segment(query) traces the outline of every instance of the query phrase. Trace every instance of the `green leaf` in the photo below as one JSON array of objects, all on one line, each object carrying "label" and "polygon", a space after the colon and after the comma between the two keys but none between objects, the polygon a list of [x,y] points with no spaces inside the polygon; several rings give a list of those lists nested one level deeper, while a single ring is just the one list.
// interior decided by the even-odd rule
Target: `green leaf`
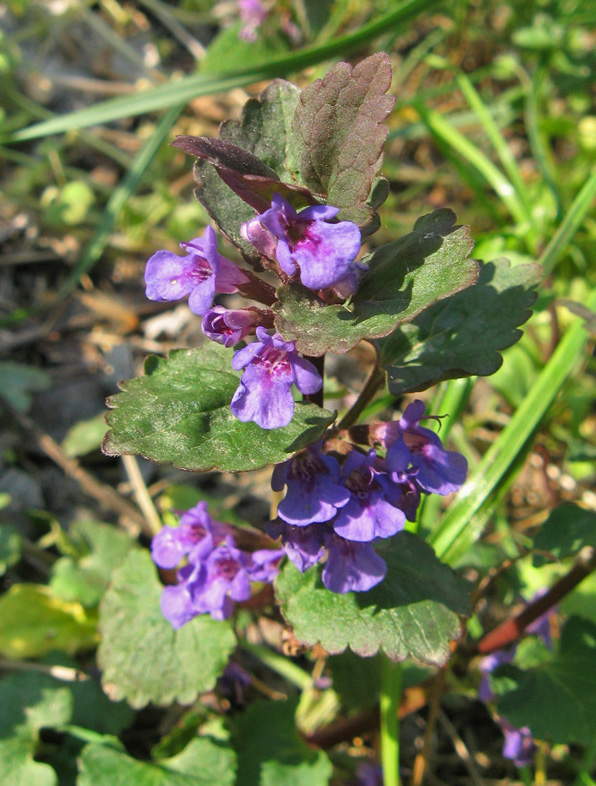
[{"label": "green leaf", "polygon": [[161,613],[160,602],[162,587],[148,552],[139,550],[130,553],[121,567],[115,572],[112,585],[104,597],[100,607],[99,625],[102,637],[98,653],[98,663],[103,672],[102,680],[106,691],[114,699],[126,698],[133,707],[140,708],[151,702],[164,706],[176,701],[183,704],[192,704],[198,694],[212,689],[223,670],[235,645],[235,637],[228,621],[218,622],[205,615],[198,616],[178,630],[174,630]]},{"label": "green leaf", "polygon": [[407,392],[423,390],[442,380],[475,375],[485,376],[494,373],[503,362],[499,352],[515,343],[521,337],[521,331],[516,328],[530,317],[530,309],[536,298],[534,290],[540,279],[541,269],[536,265],[521,265],[512,269],[506,259],[482,264],[477,284],[431,307],[378,344],[382,361],[388,373],[389,390],[395,397]]},{"label": "green leaf", "polygon": [[[538,552],[547,552],[558,560],[576,555],[583,547],[587,545],[596,547],[596,513],[582,508],[572,503],[566,503],[555,508],[541,527],[534,540],[534,549]],[[536,553],[533,557],[533,566],[538,567],[551,560],[543,554]]]},{"label": "green leaf", "polygon": [[[293,138],[291,126],[301,90],[288,82],[278,79],[268,86],[258,98],[249,100],[245,105],[240,120],[223,122],[220,132],[220,140],[248,151],[286,183],[295,184],[291,174],[292,142]],[[236,194],[222,179],[212,164],[205,160],[198,160],[194,169],[195,179],[198,185],[195,195],[227,238],[240,249],[247,260],[252,264],[260,264],[260,258],[254,247],[241,236],[240,229],[242,223],[254,217],[254,209]],[[284,195],[294,204],[294,197],[290,190]]]},{"label": "green leaf", "polygon": [[0,529],[0,576],[4,574],[9,567],[19,562],[21,551],[21,539],[19,534],[13,527],[3,524]]},{"label": "green leaf", "polygon": [[369,258],[369,269],[350,305],[326,305],[309,290],[297,284],[282,287],[278,292],[276,327],[285,340],[296,342],[297,349],[305,354],[319,356],[327,351],[346,352],[364,338],[378,338],[392,333],[398,324],[410,320],[433,304],[473,284],[477,277],[477,263],[469,257],[472,246],[467,227],[454,227],[455,215],[451,210],[443,209],[419,218],[412,232],[398,240],[378,248]]},{"label": "green leaf", "polygon": [[391,85],[391,66],[389,58],[385,53],[376,53],[352,68],[348,63],[337,63],[324,77],[307,86],[302,92],[294,120],[296,145],[300,152],[298,163],[298,181],[316,193],[326,195],[328,203],[340,208],[338,219],[352,221],[362,228],[371,222],[374,211],[367,205],[374,177],[378,171],[387,129],[382,125],[394,106],[395,98],[386,94]]},{"label": "green leaf", "polygon": [[65,687],[43,674],[37,673],[6,674],[0,681],[0,782],[9,786],[56,786],[58,782],[55,771],[47,764],[34,761],[33,757],[37,752],[40,727],[53,726],[69,721],[72,713],[72,698],[69,688]]},{"label": "green leaf", "polygon": [[297,699],[286,701],[253,702],[238,718],[235,745],[238,755],[238,776],[237,783],[243,786],[327,786],[332,772],[331,762],[323,751],[314,751],[300,737],[296,728],[295,718]]},{"label": "green leaf", "polygon": [[94,647],[97,641],[96,626],[95,620],[89,616],[80,603],[67,603],[54,596],[49,588],[34,584],[16,584],[4,595],[0,598],[0,651],[5,657],[14,658],[36,657],[53,650],[60,650],[71,654]]},{"label": "green leaf", "polygon": [[596,732],[596,624],[573,616],[567,622],[561,636],[559,651],[547,662],[534,669],[523,671],[512,666],[501,667],[495,677],[495,688],[502,694],[498,696],[498,711],[517,727],[528,726],[537,738],[551,740],[555,743],[572,743],[591,744]]},{"label": "green leaf", "polygon": [[20,412],[26,412],[32,404],[32,393],[44,390],[50,387],[51,381],[48,373],[40,369],[11,361],[0,362],[0,375],[2,379],[2,393],[12,406]]},{"label": "green leaf", "polygon": [[114,569],[121,564],[131,549],[136,548],[136,544],[127,533],[111,525],[88,521],[74,521],[69,530],[69,536],[81,557],[65,556],[56,561],[52,567],[50,586],[55,596],[59,597],[66,601],[78,601],[87,607],[97,605],[107,587]]},{"label": "green leaf", "polygon": [[136,786],[232,786],[235,782],[235,757],[233,751],[223,744],[205,737],[192,740],[181,753],[169,759],[158,759],[154,762],[140,761],[129,756],[124,749],[93,743],[85,747],[81,756],[81,771],[76,786],[114,786],[114,784],[130,784]]},{"label": "green leaf", "polygon": [[105,426],[104,413],[102,412],[92,418],[86,420],[80,421],[69,429],[62,443],[62,447],[66,455],[70,457],[76,457],[85,455],[99,448],[105,433]]},{"label": "green leaf", "polygon": [[292,423],[282,429],[264,430],[253,422],[243,423],[230,412],[229,404],[242,375],[231,368],[233,351],[213,344],[198,349],[173,351],[167,359],[150,356],[145,363],[145,376],[123,383],[123,392],[109,400],[109,405],[116,408],[106,417],[111,430],[106,436],[102,450],[108,455],[140,454],[156,462],[172,462],[178,467],[199,472],[215,469],[229,472],[251,470],[286,460],[303,447],[318,440],[334,418],[330,412],[310,403],[297,403]]},{"label": "green leaf", "polygon": [[290,82],[282,79],[274,79],[257,98],[250,99],[244,106],[240,119],[225,121],[220,129],[220,138],[228,142],[239,146],[253,154],[278,175],[282,182],[294,184],[292,173],[294,169],[294,136],[292,130],[293,119],[299,102],[301,90]]},{"label": "green leaf", "polygon": [[405,531],[398,534],[379,552],[387,562],[388,570],[385,580],[367,593],[335,594],[324,588],[320,580],[320,570],[312,569],[302,574],[289,562],[276,579],[276,589],[284,617],[294,628],[295,636],[307,645],[319,643],[331,654],[343,652],[348,645],[356,654],[364,657],[375,655],[381,648],[391,659],[401,661],[410,656],[430,665],[442,665],[449,658],[449,642],[458,639],[461,633],[459,615],[469,614],[468,586],[446,565],[441,564],[430,547],[415,535]]}]

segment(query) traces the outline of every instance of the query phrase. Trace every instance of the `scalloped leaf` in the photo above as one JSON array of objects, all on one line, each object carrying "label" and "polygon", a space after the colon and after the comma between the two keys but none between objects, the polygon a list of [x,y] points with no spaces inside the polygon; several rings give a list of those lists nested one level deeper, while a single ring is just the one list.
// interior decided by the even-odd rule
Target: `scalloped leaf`
[{"label": "scalloped leaf", "polygon": [[337,63],[323,78],[317,80],[303,89],[294,119],[295,144],[298,151],[298,181],[317,193],[326,195],[328,203],[340,208],[339,219],[353,221],[360,227],[368,226],[373,216],[373,209],[367,204],[374,178],[378,171],[387,129],[382,125],[392,110],[395,102],[394,97],[386,94],[391,85],[391,63],[386,53],[376,53],[353,67],[344,62]]},{"label": "scalloped leaf", "polygon": [[593,741],[596,733],[596,624],[573,616],[567,622],[562,633],[558,650],[552,658],[532,669],[524,670],[510,665],[499,668],[491,680],[491,685],[498,697],[498,710],[516,727],[528,726],[537,738],[550,740],[555,743],[578,743],[588,745]]},{"label": "scalloped leaf", "polygon": [[469,257],[473,244],[468,235],[469,228],[455,225],[456,217],[452,210],[442,209],[418,219],[412,232],[402,238],[376,249],[369,258],[369,269],[350,305],[326,305],[311,291],[296,283],[278,289],[279,305],[275,307],[277,312],[275,327],[285,340],[294,341],[301,352],[313,356],[321,355],[330,350],[339,353],[346,352],[364,338],[378,338],[392,333],[398,324],[412,319],[433,304],[475,283],[478,273],[478,263]]},{"label": "scalloped leaf", "polygon": [[414,534],[403,531],[378,550],[388,564],[387,576],[378,586],[365,593],[336,594],[324,588],[320,579],[320,569],[312,569],[302,574],[289,562],[274,582],[284,618],[294,627],[294,635],[308,646],[318,643],[331,654],[343,652],[348,646],[357,654],[364,657],[373,655],[382,649],[392,660],[402,661],[410,657],[431,665],[443,665],[450,654],[449,642],[459,638],[461,631],[460,615],[469,615],[468,584],[437,559],[431,547]]},{"label": "scalloped leaf", "polygon": [[4,675],[0,681],[0,782],[9,786],[56,786],[58,780],[55,770],[48,764],[35,761],[33,757],[37,752],[40,728],[56,726],[71,720],[73,702],[70,689],[44,674],[36,673]]},{"label": "scalloped leaf", "polygon": [[229,406],[242,374],[231,369],[233,350],[212,343],[199,349],[173,351],[167,359],[150,356],[145,363],[145,375],[121,384],[123,392],[109,399],[108,404],[115,409],[105,417],[110,428],[104,441],[103,450],[107,455],[140,454],[155,462],[170,462],[183,469],[202,472],[214,469],[231,472],[252,470],[288,459],[297,451],[318,440],[333,419],[333,414],[311,403],[297,402],[294,417],[289,425],[281,429],[264,430],[253,422],[242,423],[231,412]]},{"label": "scalloped leaf", "polygon": [[114,786],[114,784],[134,784],[134,786],[232,786],[236,783],[235,768],[235,753],[225,744],[207,737],[195,738],[175,757],[146,761],[132,758],[116,739],[111,746],[93,743],[83,748],[80,764],[81,773],[77,781],[78,786]]},{"label": "scalloped leaf", "polygon": [[160,599],[163,588],[158,579],[157,570],[147,551],[132,551],[121,567],[114,574],[113,583],[100,604],[99,625],[102,638],[97,654],[98,664],[102,672],[102,684],[110,697],[116,699],[125,698],[133,708],[140,708],[151,702],[164,707],[176,700],[182,704],[191,704],[199,694],[213,688],[237,642],[229,621],[215,621],[208,615],[199,615],[178,630],[174,630],[161,613]]},{"label": "scalloped leaf", "polygon": [[238,776],[237,783],[243,786],[327,786],[332,773],[332,765],[324,750],[314,751],[301,738],[297,730],[295,718],[298,699],[291,699],[287,701],[260,701],[250,704],[243,713],[237,716],[237,730],[235,736],[235,746],[238,752]]},{"label": "scalloped leaf", "polygon": [[391,336],[376,342],[382,362],[387,371],[389,390],[394,397],[410,392],[423,390],[442,380],[477,375],[483,376],[493,374],[503,364],[500,352],[518,341],[522,334],[518,327],[528,319],[537,296],[534,290],[541,278],[542,268],[535,264],[519,265],[512,269],[507,259],[499,259],[492,262],[482,264],[477,284],[434,305],[418,315],[409,323],[399,327]]}]

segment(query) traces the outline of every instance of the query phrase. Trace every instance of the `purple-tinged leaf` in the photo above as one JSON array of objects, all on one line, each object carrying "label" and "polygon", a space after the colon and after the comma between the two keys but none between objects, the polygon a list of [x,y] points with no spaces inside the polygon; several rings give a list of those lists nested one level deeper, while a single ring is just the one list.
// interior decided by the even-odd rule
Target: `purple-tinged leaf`
[{"label": "purple-tinged leaf", "polygon": [[299,154],[297,161],[299,181],[316,193],[326,195],[328,203],[340,208],[339,219],[352,221],[362,228],[368,225],[373,217],[373,209],[367,204],[375,175],[378,171],[387,129],[382,125],[394,106],[394,97],[386,94],[391,84],[391,67],[389,57],[384,53],[376,53],[353,68],[347,63],[339,63],[331,69],[323,79],[317,80],[302,91],[294,120],[294,126]]},{"label": "purple-tinged leaf", "polygon": [[[306,189],[281,182],[276,173],[251,153],[236,145],[221,139],[205,137],[178,136],[171,145],[212,165],[226,185],[245,202],[258,212],[263,212],[270,207],[273,195],[277,192],[298,208],[318,204],[314,196]],[[195,171],[197,182],[201,185],[201,170]]]}]

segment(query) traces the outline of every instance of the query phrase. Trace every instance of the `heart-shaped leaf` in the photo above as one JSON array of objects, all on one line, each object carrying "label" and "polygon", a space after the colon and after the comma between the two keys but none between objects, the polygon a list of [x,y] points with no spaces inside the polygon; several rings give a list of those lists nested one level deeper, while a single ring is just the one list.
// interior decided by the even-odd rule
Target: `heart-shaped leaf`
[{"label": "heart-shaped leaf", "polygon": [[335,594],[322,586],[319,569],[312,569],[302,574],[289,562],[276,579],[275,584],[283,615],[294,628],[295,637],[309,646],[318,643],[331,654],[342,652],[349,646],[358,656],[372,656],[382,649],[392,660],[401,661],[409,657],[433,665],[444,664],[449,656],[449,642],[460,637],[461,627],[459,616],[469,614],[468,585],[447,566],[439,562],[430,546],[410,532],[401,532],[379,550],[388,567],[387,575],[381,583],[366,593]]},{"label": "heart-shaped leaf", "polygon": [[230,402],[242,375],[231,368],[232,351],[213,343],[197,349],[173,351],[167,359],[150,356],[145,363],[145,376],[122,383],[123,392],[111,398],[108,404],[115,409],[106,417],[110,429],[102,447],[107,455],[140,454],[153,461],[174,463],[179,468],[200,472],[216,469],[229,472],[251,470],[286,460],[294,453],[319,439],[333,419],[333,414],[313,404],[297,402],[293,419],[289,425],[281,429],[264,430],[253,422],[243,423],[230,412]]},{"label": "heart-shaped leaf", "polygon": [[102,681],[106,692],[114,699],[126,698],[130,705],[138,709],[151,702],[164,706],[176,701],[186,705],[192,703],[199,693],[211,690],[221,674],[236,643],[234,634],[228,621],[214,621],[208,614],[198,616],[176,631],[161,613],[160,598],[163,588],[158,579],[157,571],[147,551],[132,551],[121,567],[114,573],[113,584],[104,597],[100,607],[99,625],[102,638],[98,652],[98,663],[103,672]]}]

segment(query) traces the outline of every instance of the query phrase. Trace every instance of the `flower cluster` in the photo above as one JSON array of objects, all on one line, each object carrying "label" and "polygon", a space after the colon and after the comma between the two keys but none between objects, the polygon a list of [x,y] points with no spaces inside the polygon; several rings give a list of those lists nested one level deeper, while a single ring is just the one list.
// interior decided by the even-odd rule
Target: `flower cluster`
[{"label": "flower cluster", "polygon": [[387,451],[384,459],[372,448],[366,455],[355,449],[351,450],[341,466],[337,458],[322,451],[321,445],[311,446],[290,460],[276,467],[272,477],[272,487],[276,492],[287,488],[286,495],[278,507],[279,520],[267,525],[271,537],[281,537],[283,547],[288,557],[302,572],[327,557],[322,574],[323,585],[334,592],[365,591],[379,583],[386,575],[387,565],[371,544],[394,535],[403,529],[406,519],[414,521],[422,492],[448,494],[461,486],[466,478],[467,462],[459,453],[445,450],[435,433],[419,425],[425,410],[424,402],[418,400],[408,406],[400,421],[372,426],[373,438]]},{"label": "flower cluster", "polygon": [[161,602],[162,613],[174,628],[179,628],[198,614],[209,613],[216,620],[226,619],[232,614],[234,606],[233,601],[244,601],[249,599],[252,593],[251,582],[271,582],[278,571],[278,564],[283,552],[274,550],[259,550],[251,553],[238,549],[229,528],[210,518],[205,501],[180,515],[179,527],[164,527],[153,539],[151,547],[153,560],[159,567],[167,569],[176,568],[185,557],[186,563],[177,571],[178,585],[164,587]]},{"label": "flower cluster", "polygon": [[[254,307],[232,310],[213,304],[216,294],[242,291],[250,282],[258,291],[259,282],[217,252],[217,236],[211,227],[207,227],[202,237],[181,245],[186,257],[161,249],[148,260],[145,272],[146,294],[149,299],[161,301],[175,300],[188,296],[190,311],[202,317],[203,332],[210,339],[229,348],[255,332],[257,340],[235,353],[233,369],[245,371],[231,403],[231,411],[241,421],[253,421],[266,430],[289,425],[294,413],[293,384],[304,395],[314,394],[322,388],[323,380],[313,364],[298,354],[293,343],[284,341],[276,332],[272,337],[266,330],[272,323],[272,312]],[[317,291],[328,290],[336,297],[345,299],[356,291],[364,266],[356,261],[361,241],[359,228],[350,221],[335,221],[339,208],[315,204],[298,212],[283,198],[275,193],[270,208],[242,226],[242,233],[265,259],[275,263],[278,274],[285,282],[294,279]]]}]

